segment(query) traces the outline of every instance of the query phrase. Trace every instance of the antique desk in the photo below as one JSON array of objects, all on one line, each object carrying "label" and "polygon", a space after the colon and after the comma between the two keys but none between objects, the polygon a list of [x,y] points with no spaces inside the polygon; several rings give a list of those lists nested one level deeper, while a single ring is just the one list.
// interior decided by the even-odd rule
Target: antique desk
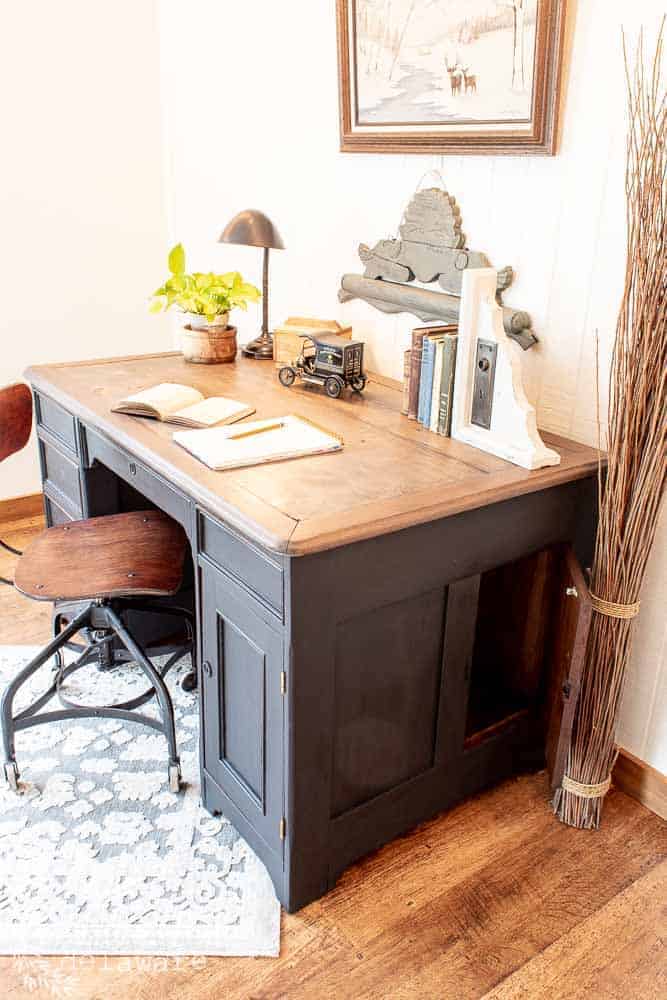
[{"label": "antique desk", "polygon": [[[571,722],[577,676],[568,671],[582,641],[586,589],[574,558],[589,564],[594,531],[597,454],[587,447],[546,434],[546,440],[562,454],[561,466],[530,472],[419,427],[400,415],[401,393],[385,380],[371,380],[365,394],[333,400],[308,387],[281,388],[273,365],[247,361],[213,367],[188,365],[176,353],[105,361],[41,366],[26,373],[34,391],[46,513],[49,525],[151,504],[182,523],[190,541],[193,569],[189,580],[198,617],[202,798],[208,810],[225,813],[263,860],[286,909],[297,909],[327,891],[348,864],[472,792],[563,750],[558,733]],[[111,405],[128,392],[164,381],[180,382],[256,405],[258,418],[297,412],[343,435],[343,452],[222,473],[212,472],[171,442],[172,426],[110,412]]]}]

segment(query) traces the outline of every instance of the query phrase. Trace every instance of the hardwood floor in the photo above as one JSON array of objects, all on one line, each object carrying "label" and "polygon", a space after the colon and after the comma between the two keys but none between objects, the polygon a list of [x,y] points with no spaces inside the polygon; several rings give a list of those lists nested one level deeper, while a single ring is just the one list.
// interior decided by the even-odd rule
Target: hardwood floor
[{"label": "hardwood floor", "polygon": [[[516,779],[464,803],[351,867],[329,895],[293,916],[283,915],[280,959],[46,958],[0,958],[0,996],[7,998],[67,996],[76,1000],[199,1000],[216,997],[226,1000],[363,1000],[422,998],[426,1000],[584,1000],[651,1000],[667,996],[667,957],[664,940],[667,929],[667,823],[618,790],[608,794],[601,831],[578,832],[559,825],[546,806],[546,776],[539,774]],[[0,587],[0,643],[40,643],[49,636],[49,608],[26,600],[9,588]],[[38,518],[3,526],[1,536],[21,548],[39,525]],[[14,557],[0,553],[0,574],[10,576]]]},{"label": "hardwood floor", "polygon": [[[0,643],[5,644],[24,644],[39,643],[50,638],[51,618],[52,605],[29,600],[16,593],[14,589],[0,584]],[[30,540],[45,525],[41,515],[10,522],[0,523],[0,538],[17,549],[23,550]],[[0,547],[0,576],[13,580],[13,569],[18,559]]]}]

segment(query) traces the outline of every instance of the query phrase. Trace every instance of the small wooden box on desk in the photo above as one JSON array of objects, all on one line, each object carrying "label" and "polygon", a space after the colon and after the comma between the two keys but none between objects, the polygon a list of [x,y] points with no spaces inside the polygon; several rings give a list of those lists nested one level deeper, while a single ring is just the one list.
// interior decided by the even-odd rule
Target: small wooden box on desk
[{"label": "small wooden box on desk", "polygon": [[[371,380],[363,396],[355,393],[335,401],[298,384],[286,392],[271,367],[244,360],[214,371],[188,366],[178,354],[34,368],[27,374],[35,393],[47,512],[50,522],[108,513],[141,503],[162,509],[182,524],[190,540],[198,635],[202,797],[208,810],[224,813],[263,860],[286,909],[295,910],[326,892],[349,863],[490,783],[549,760],[554,776],[562,766],[563,739],[574,710],[587,591],[581,568],[590,564],[596,516],[597,452],[550,434],[544,438],[561,453],[561,465],[530,472],[438,434],[425,434],[400,414],[401,391]],[[169,426],[110,412],[112,405],[130,391],[161,382],[191,383],[205,395],[224,395],[255,405],[258,419],[294,411],[344,437],[342,452],[221,473],[209,470],[173,442]]]},{"label": "small wooden box on desk", "polygon": [[294,365],[303,347],[304,339],[316,333],[334,333],[349,340],[352,334],[352,326],[343,327],[336,321],[304,317],[290,317],[284,324],[276,328],[273,333],[274,355],[275,366]]}]

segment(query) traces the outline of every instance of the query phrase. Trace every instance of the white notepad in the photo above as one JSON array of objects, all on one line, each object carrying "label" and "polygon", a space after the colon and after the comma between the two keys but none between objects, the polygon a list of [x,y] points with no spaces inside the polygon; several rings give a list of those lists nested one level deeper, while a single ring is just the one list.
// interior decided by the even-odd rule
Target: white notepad
[{"label": "white notepad", "polygon": [[[294,415],[248,422],[236,427],[218,427],[202,430],[180,431],[173,434],[173,440],[213,470],[218,471],[278,461],[315,454],[337,451],[343,447],[343,439],[305,419]],[[258,430],[262,428],[271,428],[255,434],[247,435],[248,431]]]}]

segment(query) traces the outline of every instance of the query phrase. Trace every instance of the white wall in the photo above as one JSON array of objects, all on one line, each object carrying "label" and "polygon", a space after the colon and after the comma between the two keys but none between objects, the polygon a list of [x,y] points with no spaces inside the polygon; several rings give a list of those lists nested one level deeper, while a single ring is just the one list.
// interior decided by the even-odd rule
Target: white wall
[{"label": "white wall", "polygon": [[[0,274],[2,278],[0,385],[19,379],[27,365],[50,361],[131,353],[170,345],[170,328],[167,320],[146,315],[146,298],[161,279],[167,242],[163,203],[157,21],[156,4],[150,0],[94,0],[20,0],[2,0],[0,42],[1,141],[0,172]],[[23,495],[40,489],[35,445],[5,463],[0,471],[0,497]]]},{"label": "white wall", "polygon": [[[273,255],[271,315],[274,324],[294,313],[351,320],[357,335],[368,341],[369,367],[400,379],[402,353],[415,320],[408,316],[389,318],[360,302],[339,306],[336,296],[341,273],[359,270],[356,245],[394,234],[404,206],[427,169],[438,168],[461,207],[469,247],[486,252],[497,266],[512,264],[518,277],[505,301],[530,311],[541,345],[523,357],[541,426],[590,443],[596,443],[595,334],[599,333],[604,388],[624,269],[624,96],[620,38],[622,23],[633,33],[642,21],[656,28],[663,1],[570,0],[568,75],[561,152],[556,158],[383,156],[339,154],[334,0],[293,0],[288,4],[247,0],[232,5],[210,0],[190,0],[187,19],[178,0],[163,0],[161,7],[162,74],[166,124],[169,209],[172,237],[184,241],[193,265],[241,269],[251,281],[261,279],[258,251],[214,244],[220,228],[235,212],[244,207],[261,207],[279,224],[288,250]],[[647,581],[620,736],[627,747],[667,773],[667,674],[664,615],[667,568],[664,522]],[[259,313],[236,317],[244,340],[258,329]]]}]

